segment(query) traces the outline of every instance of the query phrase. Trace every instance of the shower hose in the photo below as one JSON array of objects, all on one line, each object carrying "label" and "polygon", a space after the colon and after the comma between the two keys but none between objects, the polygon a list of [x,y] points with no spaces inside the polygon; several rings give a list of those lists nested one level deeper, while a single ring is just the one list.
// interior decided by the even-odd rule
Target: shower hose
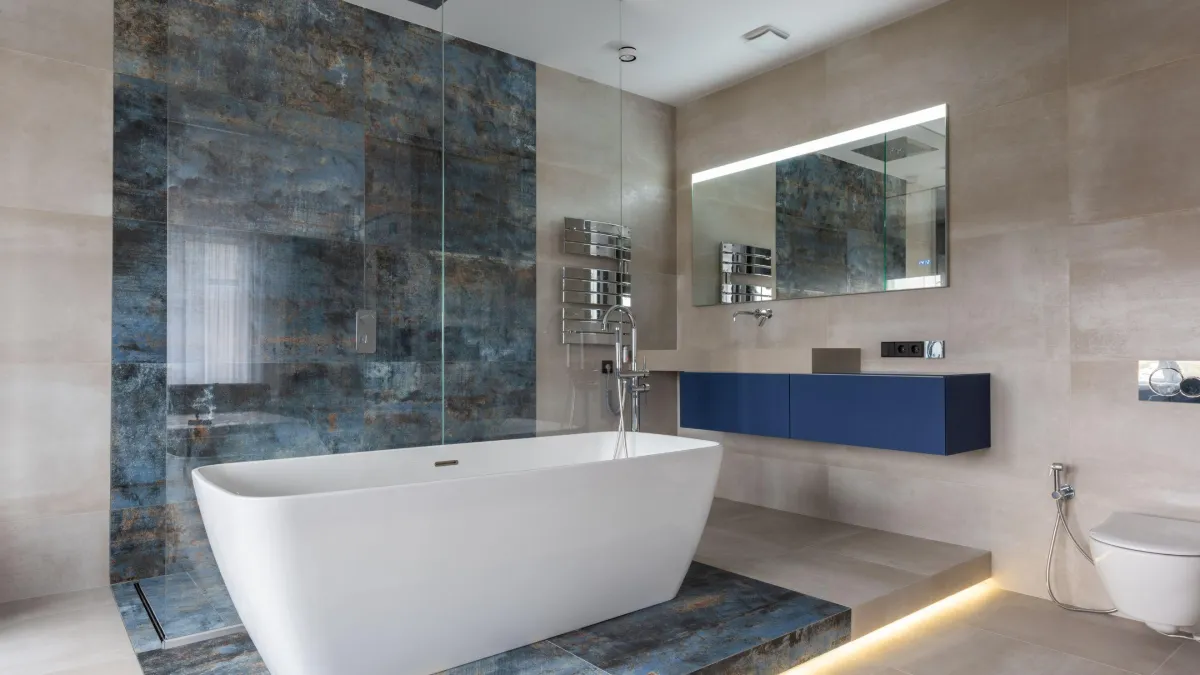
[{"label": "shower hose", "polygon": [[1056,596],[1052,587],[1051,578],[1053,560],[1060,527],[1066,531],[1071,541],[1082,556],[1094,566],[1094,560],[1085,547],[1080,543],[1071,530],[1066,518],[1064,499],[1056,499],[1056,517],[1046,563],[1046,588],[1050,598],[1056,605],[1063,609],[1074,612],[1098,614],[1114,614],[1118,609],[1096,609],[1080,607],[1062,602]]}]

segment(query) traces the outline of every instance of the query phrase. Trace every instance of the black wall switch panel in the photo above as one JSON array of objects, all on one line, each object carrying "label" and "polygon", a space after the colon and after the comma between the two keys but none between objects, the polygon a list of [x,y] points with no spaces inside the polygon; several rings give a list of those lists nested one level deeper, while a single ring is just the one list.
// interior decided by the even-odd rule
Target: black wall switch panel
[{"label": "black wall switch panel", "polygon": [[925,341],[897,341],[893,342],[881,342],[881,356],[885,358],[925,358]]}]

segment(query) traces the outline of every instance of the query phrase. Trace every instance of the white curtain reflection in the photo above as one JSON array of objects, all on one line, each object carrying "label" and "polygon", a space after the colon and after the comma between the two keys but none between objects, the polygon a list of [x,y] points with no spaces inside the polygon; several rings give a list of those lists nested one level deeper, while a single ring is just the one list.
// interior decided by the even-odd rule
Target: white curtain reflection
[{"label": "white curtain reflection", "polygon": [[170,384],[240,384],[256,382],[260,379],[254,322],[256,311],[254,306],[255,252],[253,235],[226,231],[179,228],[172,230],[168,259],[168,356]]}]

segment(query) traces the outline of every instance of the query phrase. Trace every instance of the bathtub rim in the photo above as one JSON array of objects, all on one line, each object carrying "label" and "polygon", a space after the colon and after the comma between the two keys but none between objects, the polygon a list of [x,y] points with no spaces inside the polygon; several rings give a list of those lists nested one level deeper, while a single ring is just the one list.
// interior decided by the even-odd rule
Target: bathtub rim
[{"label": "bathtub rim", "polygon": [[[298,500],[331,495],[354,495],[408,487],[470,481],[535,472],[562,470],[589,465],[632,460],[647,460],[656,457],[666,457],[682,453],[715,448],[723,453],[723,443],[696,438],[644,432],[636,432],[638,436],[679,439],[695,442],[694,446],[640,456],[617,459],[611,458],[536,468],[519,469],[472,476],[453,477],[416,483],[384,485],[284,495],[244,495],[233,492],[204,475],[206,469],[238,465],[256,465],[268,463],[301,461],[334,456],[324,455],[233,462],[209,465],[192,469],[191,474],[194,491],[198,481],[227,498],[248,502],[279,502],[287,500]],[[474,443],[494,443],[515,442],[528,439],[504,439],[495,441],[479,441]],[[418,448],[394,448],[367,452],[401,452]],[[417,446],[423,448],[455,447],[468,444]],[[610,431],[595,431],[584,434],[615,434]],[[561,436],[568,437],[583,434],[557,434],[549,437]]]}]

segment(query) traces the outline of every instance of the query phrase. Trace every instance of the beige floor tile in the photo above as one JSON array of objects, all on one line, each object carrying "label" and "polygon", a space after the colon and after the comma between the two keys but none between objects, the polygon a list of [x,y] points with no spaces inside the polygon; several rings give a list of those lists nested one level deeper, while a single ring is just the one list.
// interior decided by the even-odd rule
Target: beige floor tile
[{"label": "beige floor tile", "polygon": [[0,635],[21,622],[44,618],[66,613],[101,614],[113,606],[113,598],[110,587],[103,587],[26,599],[0,604]]},{"label": "beige floor tile", "polygon": [[129,659],[133,654],[117,607],[110,594],[105,602],[94,590],[81,593],[65,594],[41,601],[23,602],[0,605],[0,615],[3,627],[0,631],[0,675],[40,675],[56,673],[133,673]]},{"label": "beige floor tile", "polygon": [[761,507],[728,499],[714,498],[710,511],[708,522],[708,526],[719,526],[734,520],[753,515],[766,509]]},{"label": "beige floor tile", "polygon": [[889,664],[902,671],[914,675],[1124,675],[1124,671],[1078,657],[973,627],[956,626],[902,648]]},{"label": "beige floor tile", "polygon": [[132,652],[110,661],[56,671],[46,675],[143,675],[143,671],[137,657]]},{"label": "beige floor tile", "polygon": [[884,565],[922,575],[930,575],[942,572],[986,554],[983,550],[876,530],[870,530],[818,545],[821,550],[865,561]]},{"label": "beige floor tile", "polygon": [[719,529],[727,529],[744,537],[756,539],[791,550],[797,550],[813,546],[820,546],[827,542],[864,532],[864,529],[852,525],[770,509],[762,509],[754,513],[738,518],[734,523],[715,526]]},{"label": "beige floor tile", "polygon": [[776,556],[760,558],[749,562],[744,568],[733,571],[773,584],[853,608],[867,602],[920,582],[925,577],[901,570],[825,552],[818,549],[808,549],[796,552],[790,551]]},{"label": "beige floor tile", "polygon": [[981,612],[968,620],[972,625],[1024,641],[1044,646],[1143,675],[1151,675],[1179,646],[1178,641],[1156,634],[1140,623],[1120,618],[1067,612],[1044,600],[1014,593],[1002,593]]},{"label": "beige floor tile", "polygon": [[1194,675],[1200,672],[1200,643],[1192,642],[1183,642],[1168,660],[1154,675]]},{"label": "beige floor tile", "polygon": [[750,569],[761,560],[781,555],[787,552],[785,548],[768,543],[756,538],[747,537],[730,530],[708,527],[705,531],[697,548],[695,559],[700,562],[738,573],[746,574],[743,570]]}]

